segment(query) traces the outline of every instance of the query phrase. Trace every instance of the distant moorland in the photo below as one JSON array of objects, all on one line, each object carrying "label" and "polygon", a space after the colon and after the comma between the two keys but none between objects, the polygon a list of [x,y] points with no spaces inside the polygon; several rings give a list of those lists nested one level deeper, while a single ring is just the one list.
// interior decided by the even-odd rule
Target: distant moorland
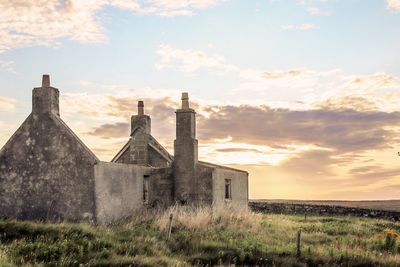
[{"label": "distant moorland", "polygon": [[364,201],[350,201],[328,200],[293,200],[271,199],[256,199],[258,200],[251,200],[255,202],[279,203],[301,204],[312,205],[320,205],[337,206],[350,207],[368,209],[396,211],[400,212],[400,200],[386,200]]}]

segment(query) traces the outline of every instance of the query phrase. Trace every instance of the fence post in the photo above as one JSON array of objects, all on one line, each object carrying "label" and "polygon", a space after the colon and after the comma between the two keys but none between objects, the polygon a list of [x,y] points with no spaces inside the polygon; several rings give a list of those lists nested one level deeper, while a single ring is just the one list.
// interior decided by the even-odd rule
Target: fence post
[{"label": "fence post", "polygon": [[296,248],[296,253],[297,257],[300,257],[301,255],[301,231],[300,229],[297,233]]},{"label": "fence post", "polygon": [[169,217],[169,220],[167,228],[167,242],[170,238],[172,230],[173,214],[171,213]]}]

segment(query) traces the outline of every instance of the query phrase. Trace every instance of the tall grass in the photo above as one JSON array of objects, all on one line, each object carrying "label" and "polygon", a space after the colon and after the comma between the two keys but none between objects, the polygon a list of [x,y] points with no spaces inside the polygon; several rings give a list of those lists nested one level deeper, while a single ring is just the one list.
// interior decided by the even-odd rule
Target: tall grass
[{"label": "tall grass", "polygon": [[155,217],[155,223],[160,229],[165,230],[171,214],[173,215],[173,222],[176,228],[186,229],[192,231],[209,231],[210,229],[227,228],[232,228],[255,229],[259,228],[263,219],[262,214],[258,214],[251,211],[245,207],[239,208],[230,207],[228,206],[224,208],[213,208],[209,206],[192,207],[188,206],[175,205],[167,209],[168,210],[158,212]]},{"label": "tall grass", "polygon": [[[174,206],[166,210],[154,211],[144,211],[139,215],[125,221],[106,226],[95,226],[87,224],[75,224],[65,223],[57,224],[33,222],[0,221],[0,266],[81,266],[156,266],[224,265],[295,266],[400,266],[400,223],[373,219],[345,217],[329,217],[309,216],[306,222],[303,216],[270,214],[266,215],[254,213],[246,209],[200,207]],[[302,254],[300,258],[296,258],[295,237],[298,230],[302,230]],[[174,214],[171,239],[166,240],[166,230],[170,214]]]}]

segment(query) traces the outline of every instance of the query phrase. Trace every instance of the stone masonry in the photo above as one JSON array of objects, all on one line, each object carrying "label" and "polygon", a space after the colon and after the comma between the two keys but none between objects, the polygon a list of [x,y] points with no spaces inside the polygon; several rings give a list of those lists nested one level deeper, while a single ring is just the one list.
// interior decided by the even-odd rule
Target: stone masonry
[{"label": "stone masonry", "polygon": [[0,151],[0,217],[31,220],[47,220],[88,221],[98,223],[108,223],[135,215],[139,210],[154,207],[166,207],[175,203],[193,205],[211,205],[215,207],[225,207],[238,208],[247,207],[248,199],[248,172],[204,162],[198,161],[198,141],[196,137],[196,112],[190,108],[188,93],[182,93],[182,107],[176,111],[176,139],[174,143],[174,155],[170,154],[151,134],[151,117],[145,114],[143,101],[138,101],[138,113],[131,118],[131,133],[128,141],[111,162],[101,162],[61,119],[59,107],[59,90],[50,85],[50,76],[43,75],[42,86],[33,89],[32,100],[32,112]]}]

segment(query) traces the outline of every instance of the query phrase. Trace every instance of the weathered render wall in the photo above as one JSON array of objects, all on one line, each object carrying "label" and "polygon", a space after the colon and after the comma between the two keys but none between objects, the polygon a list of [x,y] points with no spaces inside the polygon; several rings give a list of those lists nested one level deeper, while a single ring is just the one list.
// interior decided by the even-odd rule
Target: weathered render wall
[{"label": "weathered render wall", "polygon": [[62,121],[58,116],[52,113],[37,113],[31,114],[3,148],[0,152],[0,217],[34,220],[39,219],[63,219],[72,221],[87,220],[93,220],[95,208],[94,201],[94,171],[93,167],[97,159],[80,141]]},{"label": "weathered render wall", "polygon": [[197,184],[195,187],[195,197],[196,198],[191,201],[199,205],[211,205],[213,202],[213,168],[199,164],[197,164],[196,169],[196,178]]},{"label": "weathered render wall", "polygon": [[131,216],[138,210],[143,207],[143,178],[150,173],[151,169],[145,166],[126,164],[100,162],[94,167],[95,177],[96,209],[96,217],[98,223],[108,223]]},{"label": "weathered render wall", "polygon": [[174,181],[173,178],[173,168],[153,168],[151,175],[149,178],[149,198],[148,207],[157,207],[164,208],[174,203],[173,192]]},{"label": "weathered render wall", "polygon": [[[246,172],[242,172],[229,169],[221,168],[215,168],[212,175],[213,185],[213,206],[217,208],[228,206],[232,208],[237,209],[247,208],[248,204],[248,175]],[[225,179],[231,179],[231,186],[232,200],[226,200],[225,198]]]}]

